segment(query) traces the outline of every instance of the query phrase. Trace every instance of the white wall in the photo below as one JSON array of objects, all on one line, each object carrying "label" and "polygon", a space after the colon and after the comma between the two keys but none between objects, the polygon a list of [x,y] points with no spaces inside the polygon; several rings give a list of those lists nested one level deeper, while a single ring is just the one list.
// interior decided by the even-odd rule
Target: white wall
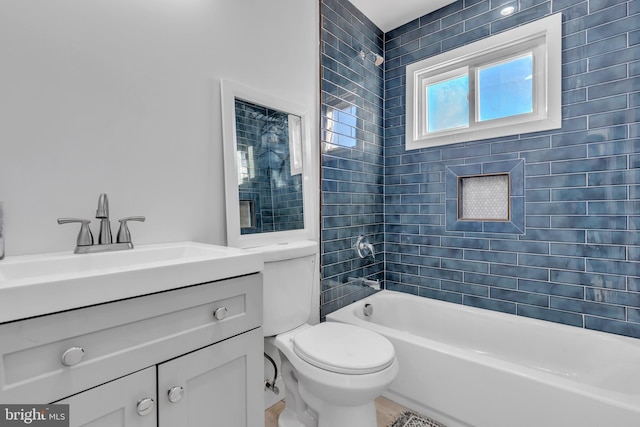
[{"label": "white wall", "polygon": [[[56,217],[92,218],[92,230],[97,238],[95,213],[99,192],[109,193],[113,232],[117,231],[117,218],[132,215],[146,215],[147,223],[131,223],[133,242],[139,244],[188,240],[226,244],[219,78],[224,78],[255,87],[267,85],[292,101],[307,106],[313,118],[318,116],[318,1],[307,0],[0,0],[0,198],[5,208],[6,255],[73,250],[78,229],[77,225],[57,225]],[[317,122],[314,118],[311,135],[317,147]]]}]

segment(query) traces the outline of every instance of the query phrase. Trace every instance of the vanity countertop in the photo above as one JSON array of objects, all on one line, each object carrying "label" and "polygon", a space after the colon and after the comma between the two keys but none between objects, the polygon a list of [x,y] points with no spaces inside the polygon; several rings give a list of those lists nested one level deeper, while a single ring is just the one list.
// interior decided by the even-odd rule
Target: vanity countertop
[{"label": "vanity countertop", "polygon": [[262,254],[241,249],[190,242],[145,245],[141,245],[131,250],[80,255],[69,252],[6,257],[0,264],[0,323],[124,299],[260,272],[264,269]]}]

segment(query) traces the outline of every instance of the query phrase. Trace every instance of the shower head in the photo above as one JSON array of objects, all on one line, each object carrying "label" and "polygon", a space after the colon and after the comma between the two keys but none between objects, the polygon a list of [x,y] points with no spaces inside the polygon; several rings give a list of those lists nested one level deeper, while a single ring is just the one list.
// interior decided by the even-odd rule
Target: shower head
[{"label": "shower head", "polygon": [[370,55],[372,56],[374,65],[379,66],[384,62],[384,57],[371,51],[365,52],[365,51],[361,49],[359,55],[363,62],[364,62],[367,56]]}]

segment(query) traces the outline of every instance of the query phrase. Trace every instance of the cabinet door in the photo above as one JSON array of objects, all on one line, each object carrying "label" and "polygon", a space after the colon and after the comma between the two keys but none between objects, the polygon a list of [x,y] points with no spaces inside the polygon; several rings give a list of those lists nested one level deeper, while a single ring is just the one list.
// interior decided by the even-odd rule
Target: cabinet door
[{"label": "cabinet door", "polygon": [[156,370],[154,366],[78,394],[54,403],[69,404],[70,427],[157,427],[156,390]]},{"label": "cabinet door", "polygon": [[262,360],[263,346],[262,327],[223,341],[165,363],[158,365],[159,427],[200,427],[213,426],[236,427],[254,427],[264,425],[262,381],[264,368]]}]

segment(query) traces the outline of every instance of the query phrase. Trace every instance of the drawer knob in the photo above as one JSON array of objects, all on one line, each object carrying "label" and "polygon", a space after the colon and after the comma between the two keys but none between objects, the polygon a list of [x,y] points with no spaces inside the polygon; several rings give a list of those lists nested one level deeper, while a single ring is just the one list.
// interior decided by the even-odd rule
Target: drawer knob
[{"label": "drawer knob", "polygon": [[168,390],[168,399],[171,403],[175,403],[181,400],[183,396],[184,389],[180,386],[174,386]]},{"label": "drawer knob", "polygon": [[154,407],[154,400],[151,398],[145,398],[138,401],[137,406],[137,411],[138,415],[143,416],[147,415],[152,412],[152,411]]},{"label": "drawer knob", "polygon": [[216,309],[213,314],[216,319],[218,320],[222,320],[226,318],[227,317],[227,313],[228,311],[226,307],[221,307],[217,309]]},{"label": "drawer knob", "polygon": [[62,355],[61,360],[62,364],[66,366],[73,366],[79,363],[84,358],[85,352],[83,348],[79,347],[71,347],[65,351]]}]

